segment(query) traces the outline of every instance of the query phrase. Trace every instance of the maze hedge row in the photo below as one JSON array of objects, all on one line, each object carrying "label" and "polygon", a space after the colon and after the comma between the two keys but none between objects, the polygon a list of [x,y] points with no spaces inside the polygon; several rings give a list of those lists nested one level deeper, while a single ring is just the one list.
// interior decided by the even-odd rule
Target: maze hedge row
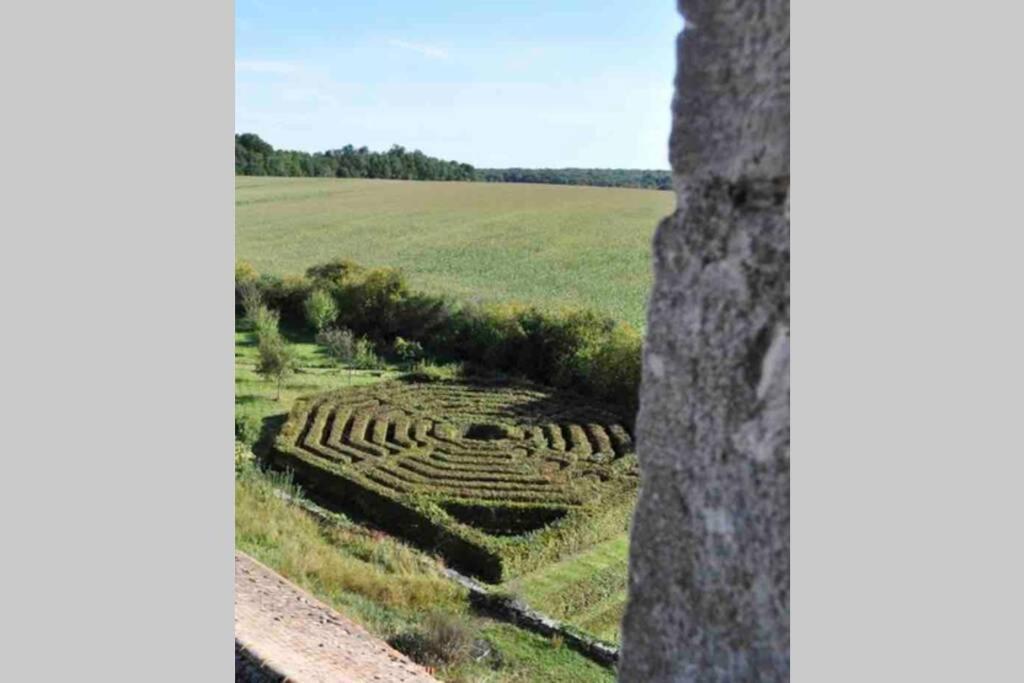
[{"label": "maze hedge row", "polygon": [[361,514],[381,527],[441,553],[452,566],[491,582],[507,580],[627,529],[638,482],[637,462],[631,437],[620,414],[570,394],[557,394],[531,384],[398,381],[347,389],[298,400],[276,441],[274,457],[278,465],[293,469],[298,479],[318,496],[344,510]]}]

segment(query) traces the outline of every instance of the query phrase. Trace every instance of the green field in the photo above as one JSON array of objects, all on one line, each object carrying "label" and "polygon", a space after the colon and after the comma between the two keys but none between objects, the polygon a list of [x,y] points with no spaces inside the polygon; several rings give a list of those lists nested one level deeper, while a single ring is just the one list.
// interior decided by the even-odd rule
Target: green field
[{"label": "green field", "polygon": [[366,265],[396,267],[404,271],[415,288],[468,300],[519,302],[547,307],[578,306],[596,309],[643,329],[647,295],[651,286],[650,241],[657,222],[674,209],[674,194],[666,191],[550,185],[341,179],[236,177],[236,257],[253,263],[260,272],[282,275],[302,273],[306,267],[342,256]]}]

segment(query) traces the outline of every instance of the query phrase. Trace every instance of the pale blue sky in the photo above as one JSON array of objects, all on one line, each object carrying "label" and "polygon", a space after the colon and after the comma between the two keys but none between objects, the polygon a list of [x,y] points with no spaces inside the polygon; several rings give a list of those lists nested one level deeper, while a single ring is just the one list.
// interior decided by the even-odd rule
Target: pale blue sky
[{"label": "pale blue sky", "polygon": [[435,156],[471,163],[478,167],[613,167],[666,169],[674,58],[674,38],[683,25],[673,0],[414,0],[306,1],[236,0],[236,132],[255,132],[276,147],[317,152],[350,144],[384,150],[396,143]]}]

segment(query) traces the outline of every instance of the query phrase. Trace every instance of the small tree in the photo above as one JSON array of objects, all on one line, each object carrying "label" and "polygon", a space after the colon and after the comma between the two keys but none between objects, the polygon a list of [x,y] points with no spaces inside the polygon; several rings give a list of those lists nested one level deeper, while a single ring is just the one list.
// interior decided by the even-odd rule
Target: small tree
[{"label": "small tree", "polygon": [[305,311],[307,319],[317,332],[323,331],[337,318],[338,310],[333,298],[325,289],[315,289],[308,297],[305,302]]},{"label": "small tree", "polygon": [[255,331],[258,343],[262,343],[263,338],[280,338],[278,326],[279,322],[279,315],[276,311],[261,304],[258,304],[250,318],[250,321]]},{"label": "small tree", "polygon": [[316,339],[317,343],[323,346],[332,359],[339,363],[348,363],[352,361],[355,355],[355,336],[350,330],[343,328],[333,328],[324,330],[317,334]]},{"label": "small tree", "polygon": [[294,355],[280,334],[261,334],[259,341],[259,354],[260,360],[256,371],[269,380],[276,380],[277,388],[276,400],[280,401],[282,380],[294,371],[295,361]]},{"label": "small tree", "polygon": [[253,278],[240,282],[237,286],[245,318],[251,324],[255,325],[255,317],[259,308],[263,306],[263,299],[261,291],[257,283]]},{"label": "small tree", "polygon": [[419,342],[406,340],[401,337],[397,337],[394,341],[393,346],[394,353],[405,363],[410,366],[422,357],[423,353],[422,345]]}]

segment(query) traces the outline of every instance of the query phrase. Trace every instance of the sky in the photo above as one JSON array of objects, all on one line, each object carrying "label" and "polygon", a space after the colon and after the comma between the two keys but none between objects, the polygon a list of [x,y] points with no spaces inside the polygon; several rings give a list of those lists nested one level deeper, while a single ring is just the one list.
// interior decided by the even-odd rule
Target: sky
[{"label": "sky", "polygon": [[306,1],[236,0],[236,132],[254,132],[275,147],[313,152],[353,145],[383,151],[395,144],[481,167],[577,167],[667,169],[675,37],[684,25],[673,0],[364,0]]}]

